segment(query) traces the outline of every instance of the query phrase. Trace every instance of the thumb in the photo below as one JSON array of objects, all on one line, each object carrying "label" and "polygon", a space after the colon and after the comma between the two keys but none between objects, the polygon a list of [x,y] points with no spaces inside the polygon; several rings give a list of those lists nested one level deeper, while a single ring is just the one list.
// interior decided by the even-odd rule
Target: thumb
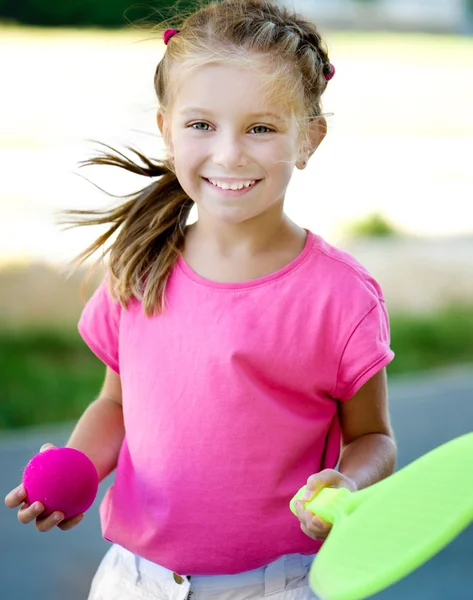
[{"label": "thumb", "polygon": [[313,499],[324,487],[329,487],[333,484],[334,480],[334,472],[329,469],[320,472],[316,474],[312,475],[308,478],[307,483],[306,490],[302,499],[306,501]]},{"label": "thumb", "polygon": [[41,453],[42,452],[49,449],[56,448],[56,446],[51,443],[46,443],[42,445],[39,452]]}]

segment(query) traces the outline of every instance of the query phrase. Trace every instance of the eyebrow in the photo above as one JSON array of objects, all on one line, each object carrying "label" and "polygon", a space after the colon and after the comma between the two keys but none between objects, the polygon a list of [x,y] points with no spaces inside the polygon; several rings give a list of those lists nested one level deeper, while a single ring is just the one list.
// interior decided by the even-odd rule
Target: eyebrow
[{"label": "eyebrow", "polygon": [[[259,118],[276,120],[280,121],[284,121],[284,118],[280,115],[270,112],[263,112],[259,113],[252,113],[246,116],[251,119],[255,119]],[[211,111],[209,111],[203,108],[193,107],[185,107],[180,110],[180,114],[196,113],[200,114],[211,115]]]}]

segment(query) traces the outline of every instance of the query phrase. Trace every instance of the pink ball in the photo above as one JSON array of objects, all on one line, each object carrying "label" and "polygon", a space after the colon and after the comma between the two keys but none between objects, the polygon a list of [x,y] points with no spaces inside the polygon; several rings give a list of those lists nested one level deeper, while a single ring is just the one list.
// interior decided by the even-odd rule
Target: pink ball
[{"label": "pink ball", "polygon": [[34,456],[27,465],[23,474],[23,484],[25,488],[29,505],[38,500],[45,505],[45,510],[40,516],[47,516],[56,510],[64,513],[66,519],[88,510],[94,501],[98,490],[98,476],[95,466],[85,454],[78,450],[71,448],[51,448]]}]

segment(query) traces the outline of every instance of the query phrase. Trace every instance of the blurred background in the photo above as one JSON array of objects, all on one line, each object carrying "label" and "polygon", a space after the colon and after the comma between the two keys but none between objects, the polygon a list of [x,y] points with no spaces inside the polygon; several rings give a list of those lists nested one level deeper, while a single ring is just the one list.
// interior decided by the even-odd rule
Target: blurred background
[{"label": "blurred background", "polygon": [[[399,447],[399,468],[442,442],[473,429],[473,82],[473,0],[296,0],[279,3],[291,6],[320,25],[337,71],[324,96],[324,109],[328,114],[329,134],[304,172],[296,171],[287,196],[287,211],[294,219],[355,256],[372,272],[384,288],[391,317],[392,345],[397,357],[389,368],[392,416]],[[101,233],[99,228],[65,231],[57,223],[63,209],[108,207],[115,201],[97,188],[124,195],[146,184],[137,177],[103,167],[78,169],[78,163],[96,153],[95,139],[123,150],[129,144],[156,158],[164,151],[155,123],[157,105],[153,87],[154,71],[163,51],[162,28],[179,22],[180,15],[198,2],[103,0],[94,3],[83,0],[0,0],[0,327],[0,479],[4,495],[19,482],[24,465],[46,440],[63,445],[76,419],[99,390],[105,369],[80,340],[75,328],[84,302],[81,292],[84,268],[67,277],[69,262]],[[2,599],[73,600],[85,598],[92,575],[107,546],[101,539],[96,506],[110,481],[106,481],[85,522],[71,533],[54,532],[45,536],[18,524],[12,511],[0,510],[0,595]],[[473,534],[471,527],[450,546],[413,575],[378,596],[384,599],[473,599]],[[102,276],[99,268],[86,286],[88,297]]]}]

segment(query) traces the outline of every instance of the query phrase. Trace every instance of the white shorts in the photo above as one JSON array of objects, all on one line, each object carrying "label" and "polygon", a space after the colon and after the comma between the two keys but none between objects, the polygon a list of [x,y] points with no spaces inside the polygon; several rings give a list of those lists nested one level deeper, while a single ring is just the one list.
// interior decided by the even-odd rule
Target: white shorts
[{"label": "white shorts", "polygon": [[308,584],[308,573],[315,555],[309,556],[297,554],[286,555],[262,568],[234,575],[204,576],[180,576],[167,569],[138,556],[117,545],[113,545],[103,559],[93,580],[88,600],[250,600],[269,597],[273,600],[317,600],[317,596],[311,590]]}]

